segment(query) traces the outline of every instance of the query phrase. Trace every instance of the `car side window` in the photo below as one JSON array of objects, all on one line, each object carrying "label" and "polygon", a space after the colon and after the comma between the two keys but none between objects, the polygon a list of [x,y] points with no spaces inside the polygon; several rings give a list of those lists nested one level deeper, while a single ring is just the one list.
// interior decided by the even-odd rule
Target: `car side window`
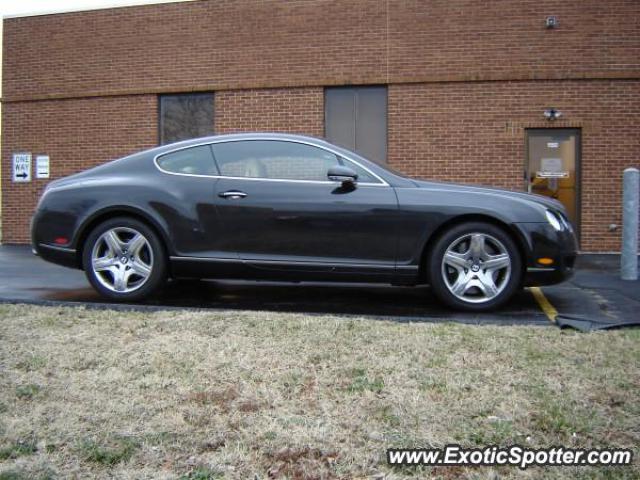
[{"label": "car side window", "polygon": [[171,152],[158,157],[157,162],[159,167],[169,172],[182,174],[203,175],[211,176],[212,175],[219,175],[209,145],[202,145]]},{"label": "car side window", "polygon": [[349,167],[357,173],[358,177],[357,181],[360,183],[367,183],[382,184],[381,180],[376,177],[359,165],[345,158],[341,158],[344,165]]},{"label": "car side window", "polygon": [[294,142],[271,140],[247,140],[241,141],[217,143],[212,145],[214,156],[219,168],[221,175],[235,177],[314,181],[327,181],[328,169],[340,163],[336,155],[323,149],[308,145]]}]

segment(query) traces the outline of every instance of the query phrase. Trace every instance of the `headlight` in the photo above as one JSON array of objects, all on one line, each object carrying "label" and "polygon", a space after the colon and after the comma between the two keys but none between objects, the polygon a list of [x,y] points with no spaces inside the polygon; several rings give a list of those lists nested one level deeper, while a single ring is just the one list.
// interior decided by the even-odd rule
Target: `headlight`
[{"label": "headlight", "polygon": [[571,232],[573,232],[573,227],[571,223],[565,215],[561,213],[560,215],[559,215],[562,221],[562,223],[565,229]]},{"label": "headlight", "polygon": [[562,223],[560,219],[556,214],[549,210],[547,210],[546,213],[546,217],[548,221],[552,226],[555,230],[559,231],[563,230],[563,228]]}]

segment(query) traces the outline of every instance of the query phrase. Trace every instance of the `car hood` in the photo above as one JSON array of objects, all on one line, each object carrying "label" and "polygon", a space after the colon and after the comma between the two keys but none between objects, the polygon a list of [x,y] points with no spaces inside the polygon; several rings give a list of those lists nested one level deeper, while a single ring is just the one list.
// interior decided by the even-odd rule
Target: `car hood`
[{"label": "car hood", "polygon": [[506,200],[513,200],[531,202],[553,210],[560,211],[567,215],[563,204],[556,200],[542,195],[526,193],[491,187],[443,182],[439,182],[419,180],[413,180],[417,187],[463,193],[473,193],[493,195],[504,198]]}]

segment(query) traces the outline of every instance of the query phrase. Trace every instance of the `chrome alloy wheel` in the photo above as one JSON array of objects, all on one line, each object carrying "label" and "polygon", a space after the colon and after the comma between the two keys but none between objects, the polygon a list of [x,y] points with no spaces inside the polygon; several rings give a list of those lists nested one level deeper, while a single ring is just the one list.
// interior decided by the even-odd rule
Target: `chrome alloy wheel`
[{"label": "chrome alloy wheel", "polygon": [[94,244],[91,257],[91,266],[97,280],[106,288],[113,292],[120,293],[127,293],[135,291],[145,284],[151,275],[153,263],[153,252],[148,240],[137,230],[126,227],[115,227],[103,233]]},{"label": "chrome alloy wheel", "polygon": [[475,303],[482,303],[490,301],[500,294],[508,284],[511,273],[511,259],[505,246],[498,240],[490,235],[482,233],[469,233],[458,238],[449,245],[443,257],[441,271],[446,286],[453,295],[464,302]]}]

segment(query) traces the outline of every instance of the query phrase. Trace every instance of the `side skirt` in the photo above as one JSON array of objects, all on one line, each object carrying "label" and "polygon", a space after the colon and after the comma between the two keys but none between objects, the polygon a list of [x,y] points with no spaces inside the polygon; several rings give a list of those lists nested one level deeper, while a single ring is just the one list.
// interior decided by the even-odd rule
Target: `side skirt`
[{"label": "side skirt", "polygon": [[398,271],[394,266],[363,264],[267,261],[246,261],[238,259],[172,256],[170,260],[172,273],[175,278],[208,278],[257,280],[255,279],[289,281],[316,281],[382,283],[405,285],[412,285],[418,282],[418,269],[404,266]]}]

